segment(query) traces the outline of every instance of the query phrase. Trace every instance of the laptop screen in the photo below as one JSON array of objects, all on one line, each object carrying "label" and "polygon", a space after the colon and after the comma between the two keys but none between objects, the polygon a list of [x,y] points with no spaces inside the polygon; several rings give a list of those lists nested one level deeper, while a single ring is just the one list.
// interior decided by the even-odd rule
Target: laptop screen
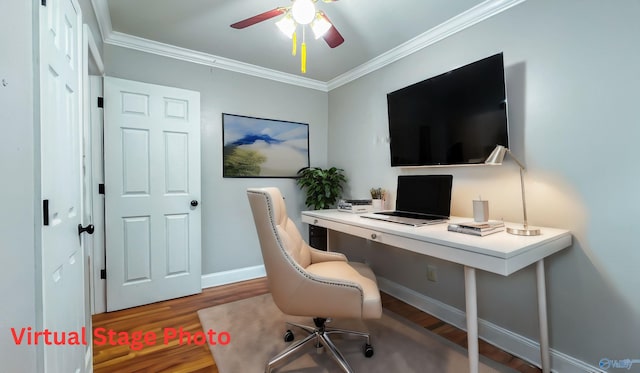
[{"label": "laptop screen", "polygon": [[449,218],[450,214],[450,209],[452,185],[452,175],[403,175],[398,177],[396,204],[396,210],[441,216]]}]

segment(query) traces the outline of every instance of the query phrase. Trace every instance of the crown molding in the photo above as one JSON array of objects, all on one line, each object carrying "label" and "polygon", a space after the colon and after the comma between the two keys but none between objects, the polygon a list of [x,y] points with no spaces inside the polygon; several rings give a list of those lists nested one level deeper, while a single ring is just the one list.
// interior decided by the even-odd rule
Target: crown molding
[{"label": "crown molding", "polygon": [[327,82],[328,92],[348,83],[419,51],[435,43],[519,4],[527,0],[488,0],[452,18],[416,37],[335,78]]},{"label": "crown molding", "polygon": [[327,82],[301,77],[291,74],[214,55],[175,46],[118,32],[113,30],[108,7],[107,0],[91,0],[104,43],[123,47],[185,61],[204,65],[312,89],[327,92],[339,87],[386,66],[495,15],[521,3],[527,0],[487,0],[416,37]]},{"label": "crown molding", "polygon": [[92,4],[98,25],[100,31],[102,36],[103,41],[113,32],[111,20],[107,0],[91,0],[91,4]]},{"label": "crown molding", "polygon": [[145,52],[194,63],[213,67],[271,80],[317,90],[327,92],[327,83],[290,74],[214,55],[175,46],[114,31],[104,40],[105,43],[113,45]]}]

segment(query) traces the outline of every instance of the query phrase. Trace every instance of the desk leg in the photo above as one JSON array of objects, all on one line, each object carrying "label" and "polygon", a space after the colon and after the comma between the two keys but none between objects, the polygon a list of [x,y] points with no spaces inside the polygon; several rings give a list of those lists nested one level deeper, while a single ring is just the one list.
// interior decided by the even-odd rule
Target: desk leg
[{"label": "desk leg", "polygon": [[468,343],[469,373],[478,373],[479,356],[478,343],[478,329],[477,308],[476,279],[475,268],[464,266],[465,280],[465,289],[466,315]]},{"label": "desk leg", "polygon": [[326,231],[326,250],[327,252],[331,252],[330,238],[330,234],[331,230],[327,228]]},{"label": "desk leg", "polygon": [[549,347],[548,324],[547,316],[546,295],[545,273],[544,264],[544,259],[540,259],[536,264],[537,291],[538,301],[539,328],[540,330],[540,344],[541,360],[543,373],[550,373],[550,358]]}]

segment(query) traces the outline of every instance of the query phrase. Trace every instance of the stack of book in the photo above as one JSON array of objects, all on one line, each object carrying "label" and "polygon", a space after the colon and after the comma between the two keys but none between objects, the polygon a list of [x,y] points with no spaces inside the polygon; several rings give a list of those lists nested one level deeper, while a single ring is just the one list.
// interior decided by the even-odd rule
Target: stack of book
[{"label": "stack of book", "polygon": [[338,211],[354,213],[365,213],[373,211],[372,200],[370,199],[355,200],[351,199],[347,199],[345,200],[340,200],[337,205]]},{"label": "stack of book", "polygon": [[487,222],[469,222],[455,223],[449,224],[448,229],[449,231],[479,236],[483,236],[499,232],[504,231],[505,227],[504,222],[500,221],[489,221]]}]

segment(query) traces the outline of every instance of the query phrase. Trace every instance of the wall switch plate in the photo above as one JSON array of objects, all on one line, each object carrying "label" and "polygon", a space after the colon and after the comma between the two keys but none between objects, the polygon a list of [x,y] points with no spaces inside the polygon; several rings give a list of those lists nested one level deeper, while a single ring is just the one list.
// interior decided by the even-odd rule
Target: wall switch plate
[{"label": "wall switch plate", "polygon": [[437,270],[436,266],[432,265],[427,265],[427,278],[429,281],[436,282],[438,281]]}]

